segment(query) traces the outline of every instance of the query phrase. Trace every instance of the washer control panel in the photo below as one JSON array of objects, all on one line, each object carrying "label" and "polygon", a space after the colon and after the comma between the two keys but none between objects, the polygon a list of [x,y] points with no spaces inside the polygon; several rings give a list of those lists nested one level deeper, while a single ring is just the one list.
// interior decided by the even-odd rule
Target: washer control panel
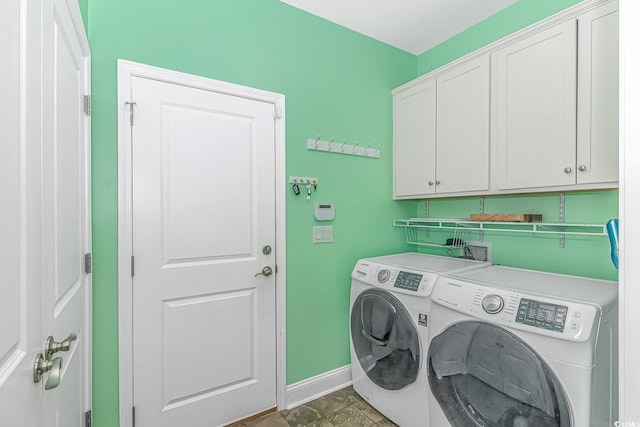
[{"label": "washer control panel", "polygon": [[426,297],[430,295],[436,280],[438,276],[436,274],[422,271],[418,271],[406,268],[395,267],[379,264],[374,262],[361,260],[356,265],[352,273],[352,278],[373,286],[396,292]]},{"label": "washer control panel", "polygon": [[431,296],[434,303],[465,314],[474,317],[507,327],[533,332],[538,334],[577,341],[585,341],[590,337],[601,311],[594,305],[564,300],[559,300],[546,296],[487,286],[483,284],[468,282],[453,278],[441,277],[434,288]]},{"label": "washer control panel", "polygon": [[568,310],[567,305],[561,305],[541,302],[533,299],[521,298],[520,301],[516,318],[516,322],[553,331],[562,332],[564,331]]}]

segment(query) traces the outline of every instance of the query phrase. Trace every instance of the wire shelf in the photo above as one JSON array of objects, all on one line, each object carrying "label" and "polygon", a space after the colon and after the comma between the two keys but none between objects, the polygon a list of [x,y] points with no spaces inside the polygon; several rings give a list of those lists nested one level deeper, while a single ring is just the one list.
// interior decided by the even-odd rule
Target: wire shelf
[{"label": "wire shelf", "polygon": [[[523,233],[589,236],[607,236],[606,224],[547,223],[539,222],[526,223],[522,222],[502,222],[474,221],[466,219],[436,218],[411,218],[394,220],[393,226],[405,228],[407,243],[426,246],[451,247],[462,247],[469,233],[478,232]],[[452,245],[428,242],[432,239],[429,233],[435,230],[445,231],[449,230],[453,232]]]}]

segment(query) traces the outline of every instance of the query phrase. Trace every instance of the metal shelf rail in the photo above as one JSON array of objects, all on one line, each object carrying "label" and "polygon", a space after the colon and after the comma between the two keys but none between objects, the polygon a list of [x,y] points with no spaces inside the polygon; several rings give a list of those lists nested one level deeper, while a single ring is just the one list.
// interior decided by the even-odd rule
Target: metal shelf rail
[{"label": "metal shelf rail", "polygon": [[[492,232],[547,234],[594,236],[607,236],[606,224],[547,223],[543,222],[500,222],[474,221],[466,219],[438,218],[412,218],[393,220],[393,226],[406,228],[407,243],[427,246],[454,247],[463,240],[462,237],[469,232]],[[446,245],[426,242],[430,230],[452,230],[454,234],[453,245]]]}]

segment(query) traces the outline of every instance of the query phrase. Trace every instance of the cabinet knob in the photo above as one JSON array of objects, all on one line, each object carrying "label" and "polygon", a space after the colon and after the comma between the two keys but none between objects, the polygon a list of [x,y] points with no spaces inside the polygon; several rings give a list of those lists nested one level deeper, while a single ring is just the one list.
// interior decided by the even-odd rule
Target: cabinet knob
[{"label": "cabinet knob", "polygon": [[580,165],[578,168],[579,171],[583,172],[587,170],[587,169],[586,165]]},{"label": "cabinet knob", "polygon": [[564,171],[566,174],[570,174],[572,172],[572,168],[570,167],[566,167],[564,170]]},{"label": "cabinet knob", "polygon": [[433,181],[429,181],[428,184],[429,186],[433,186],[434,185]]},{"label": "cabinet knob", "polygon": [[435,181],[436,185],[439,185],[441,183],[439,182],[441,181],[437,180]]}]

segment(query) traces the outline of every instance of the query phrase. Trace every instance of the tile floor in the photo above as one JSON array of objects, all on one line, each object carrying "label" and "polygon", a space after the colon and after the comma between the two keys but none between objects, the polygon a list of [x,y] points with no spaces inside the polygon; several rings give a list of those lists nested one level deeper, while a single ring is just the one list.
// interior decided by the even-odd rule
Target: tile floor
[{"label": "tile floor", "polygon": [[350,386],[292,409],[268,414],[260,418],[238,425],[238,427],[357,427],[392,427],[396,425],[387,419],[365,401]]}]

